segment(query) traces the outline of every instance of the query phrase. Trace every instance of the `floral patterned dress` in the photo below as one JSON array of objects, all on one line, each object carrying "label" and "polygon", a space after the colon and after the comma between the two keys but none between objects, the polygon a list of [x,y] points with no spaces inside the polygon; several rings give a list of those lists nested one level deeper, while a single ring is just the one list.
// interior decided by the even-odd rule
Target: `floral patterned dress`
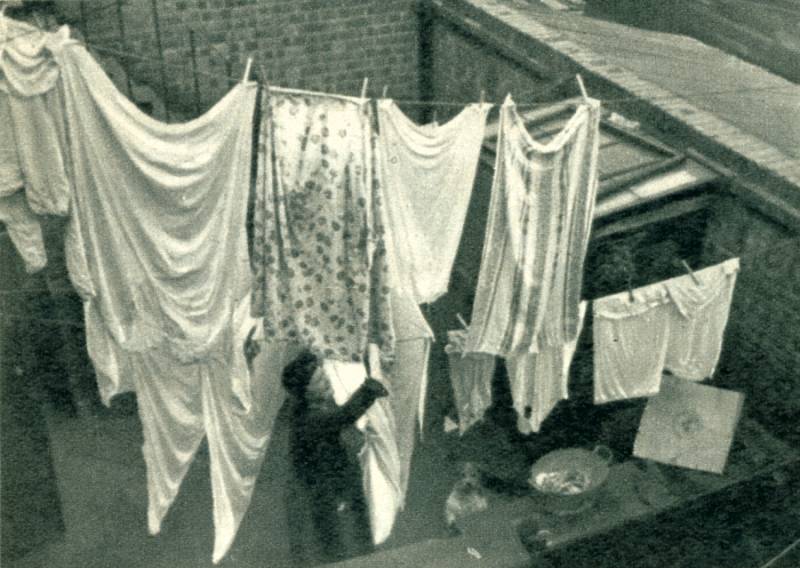
[{"label": "floral patterned dress", "polygon": [[376,343],[385,355],[390,358],[394,342],[388,286],[388,269],[378,185],[370,107],[366,100],[283,89],[270,89],[262,98],[262,122],[259,136],[254,219],[253,259],[255,278],[252,304],[254,317],[263,317],[265,340],[299,342],[320,357],[349,361],[362,361],[368,343]]}]

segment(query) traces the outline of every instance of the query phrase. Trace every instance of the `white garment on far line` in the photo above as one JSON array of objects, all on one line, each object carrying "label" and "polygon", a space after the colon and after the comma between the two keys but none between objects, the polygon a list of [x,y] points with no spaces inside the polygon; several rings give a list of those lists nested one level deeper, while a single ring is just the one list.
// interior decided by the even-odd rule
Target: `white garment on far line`
[{"label": "white garment on far line", "polygon": [[693,272],[699,286],[689,274],[633,290],[635,301],[631,302],[628,291],[596,300],[593,305],[594,315],[594,398],[596,404],[657,394],[660,389],[662,373],[666,370],[683,379],[698,381],[712,376],[719,359],[740,260],[735,258],[714,266]]},{"label": "white garment on far line", "polygon": [[492,383],[496,366],[496,356],[483,353],[464,353],[464,345],[468,334],[468,330],[453,330],[448,332],[448,343],[445,348],[448,358],[450,377],[459,423],[459,432],[461,436],[474,425],[482,421],[486,412],[492,404]]}]

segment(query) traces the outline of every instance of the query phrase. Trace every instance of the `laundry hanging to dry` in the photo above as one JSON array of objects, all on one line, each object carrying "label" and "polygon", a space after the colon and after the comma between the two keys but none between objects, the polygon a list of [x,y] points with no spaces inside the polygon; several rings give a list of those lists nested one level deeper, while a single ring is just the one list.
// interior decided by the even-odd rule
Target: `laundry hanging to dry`
[{"label": "laundry hanging to dry", "polygon": [[[66,137],[62,112],[63,104],[59,87],[60,70],[54,56],[58,54],[71,42],[68,27],[63,27],[54,33],[45,33],[30,25],[0,15],[0,141],[0,216],[29,273],[45,268],[47,260],[39,215],[66,216],[69,211],[72,192],[66,152]],[[69,233],[73,234],[74,226],[70,223]]]},{"label": "laundry hanging to dry", "polygon": [[526,434],[538,432],[544,422],[559,402],[569,398],[568,387],[569,371],[583,325],[587,304],[584,300],[580,305],[579,310],[578,335],[572,340],[562,346],[546,347],[534,354],[526,354],[507,357],[506,362],[514,408],[517,414],[517,424],[519,432]]},{"label": "laundry hanging to dry", "polygon": [[272,424],[261,412],[241,412],[242,407],[253,407],[252,388],[241,347],[249,317],[249,267],[244,226],[249,182],[252,121],[256,90],[255,84],[238,85],[206,114],[185,124],[163,124],[145,115],[119,92],[84,47],[72,42],[57,55],[69,152],[68,163],[74,179],[70,210],[76,233],[67,241],[69,274],[84,298],[87,346],[96,370],[101,397],[107,404],[115,394],[136,391],[145,440],[143,448],[148,478],[148,524],[151,533],[157,533],[204,436],[209,439],[215,529],[214,560],[218,561],[229,549],[249,502]]},{"label": "laundry hanging to dry", "polygon": [[479,277],[466,350],[504,356],[534,353],[544,347],[562,347],[577,336],[579,325],[579,310],[584,260],[590,232],[598,183],[597,163],[598,155],[600,103],[592,98],[576,104],[577,108],[562,131],[546,144],[541,144],[531,137],[510,96],[501,107],[494,178]]},{"label": "laundry hanging to dry", "polygon": [[368,100],[283,89],[271,89],[263,94],[263,119],[258,147],[253,256],[255,275],[253,290],[253,315],[264,319],[265,340],[300,342],[322,358],[332,358],[344,361],[362,361],[368,342],[378,345],[387,356],[391,354],[394,342],[388,279],[388,268],[377,174],[374,164],[374,142]]},{"label": "laundry hanging to dry", "polygon": [[595,300],[593,304],[594,362],[594,401],[598,403],[654,395],[659,392],[664,369],[683,379],[698,381],[712,376],[719,359],[740,261],[735,258],[708,268],[633,290],[633,301],[627,292]]},{"label": "laundry hanging to dry", "polygon": [[393,101],[385,99],[376,102],[379,125],[378,142],[378,155],[382,174],[381,187],[387,218],[388,235],[387,246],[394,271],[395,285],[420,303],[431,303],[447,292],[451,271],[457,252],[471,195],[484,134],[486,118],[491,105],[469,104],[447,123],[419,125],[410,120]]}]

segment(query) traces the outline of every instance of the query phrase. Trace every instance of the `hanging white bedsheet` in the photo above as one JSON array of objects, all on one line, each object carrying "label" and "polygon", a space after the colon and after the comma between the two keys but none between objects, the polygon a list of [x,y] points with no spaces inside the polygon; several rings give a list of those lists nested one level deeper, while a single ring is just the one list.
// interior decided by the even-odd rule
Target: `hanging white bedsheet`
[{"label": "hanging white bedsheet", "polygon": [[484,133],[486,118],[491,105],[470,104],[444,125],[418,125],[406,117],[394,101],[384,99],[377,102],[379,129],[377,137],[382,176],[381,191],[386,210],[388,234],[387,247],[390,259],[396,269],[395,284],[420,303],[431,303],[447,292],[452,267],[458,248],[471,195]]},{"label": "hanging white bedsheet", "polygon": [[[397,428],[391,403],[385,397],[376,401],[359,420],[356,425],[364,434],[365,442],[359,456],[361,463],[364,493],[368,505],[371,531],[374,544],[378,545],[384,542],[391,534],[397,514],[402,507],[403,499],[401,461],[396,438]],[[346,362],[326,358],[322,364],[331,385],[336,403],[341,406],[356,392],[366,379],[367,373],[364,363]]]},{"label": "hanging white bedsheet", "polygon": [[[209,441],[216,536],[213,557],[216,563],[229,549],[247,506],[269,436],[274,408],[262,409],[251,396],[255,386],[248,377],[241,344],[254,321],[249,316],[250,275],[245,226],[251,159],[252,120],[257,85],[240,83],[206,114],[185,124],[165,124],[148,117],[122,95],[84,48],[74,44],[61,53],[61,75],[75,185],[72,213],[79,230],[73,246],[82,246],[93,294],[85,303],[88,350],[97,370],[100,393],[105,404],[117,393],[133,390],[137,395],[145,440],[143,450],[148,473],[149,531],[157,533],[204,434]],[[278,380],[281,360],[276,356],[277,366],[265,380]]]}]

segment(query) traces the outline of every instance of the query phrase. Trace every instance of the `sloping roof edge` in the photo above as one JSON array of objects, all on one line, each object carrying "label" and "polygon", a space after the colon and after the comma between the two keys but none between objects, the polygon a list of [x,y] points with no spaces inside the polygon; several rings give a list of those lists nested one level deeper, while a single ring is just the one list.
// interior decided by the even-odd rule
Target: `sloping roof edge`
[{"label": "sloping roof edge", "polygon": [[647,112],[637,112],[633,105],[626,106],[626,113],[647,114],[652,121],[654,110],[658,115],[658,126],[688,145],[696,147],[709,157],[721,163],[736,174],[730,189],[746,195],[748,203],[780,222],[795,229],[800,229],[800,163],[771,145],[741,130],[718,116],[699,108],[658,86],[643,80],[631,72],[610,63],[600,56],[570,40],[565,34],[541,24],[529,14],[516,9],[511,3],[494,0],[430,0],[436,13],[451,20],[468,20],[470,31],[479,37],[483,31],[493,37],[504,37],[510,33],[527,37],[560,58],[559,64],[583,73],[588,82],[601,80],[624,95],[638,98],[638,108],[644,108]]}]

